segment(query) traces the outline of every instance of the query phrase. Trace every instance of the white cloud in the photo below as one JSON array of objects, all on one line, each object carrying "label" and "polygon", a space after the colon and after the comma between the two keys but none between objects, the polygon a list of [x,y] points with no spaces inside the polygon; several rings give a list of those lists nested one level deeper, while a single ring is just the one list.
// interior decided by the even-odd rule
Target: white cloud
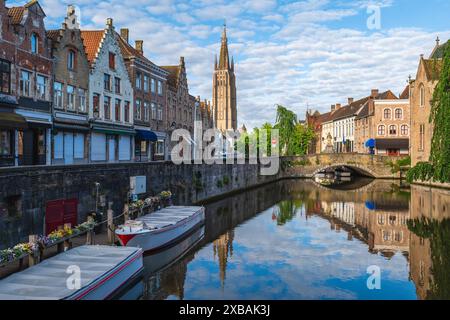
[{"label": "white cloud", "polygon": [[[366,0],[352,1],[306,0],[287,3],[270,0],[259,1],[241,0],[205,0],[191,1],[155,0],[137,0],[129,3],[121,0],[102,1],[81,0],[76,3],[81,9],[82,28],[103,28],[107,17],[113,17],[116,28],[126,27],[130,29],[130,39],[144,39],[144,50],[149,59],[160,65],[177,64],[180,56],[185,56],[191,94],[211,98],[214,55],[219,53],[223,19],[227,20],[230,52],[235,57],[238,89],[238,110],[239,126],[244,122],[249,129],[266,121],[273,122],[275,117],[274,105],[280,103],[292,108],[300,117],[304,116],[307,106],[327,112],[329,105],[339,102],[344,103],[349,95],[358,98],[367,95],[371,88],[389,89],[398,94],[403,88],[409,73],[414,77],[420,53],[428,54],[432,49],[437,34],[444,40],[450,38],[450,30],[430,31],[412,27],[371,31],[365,28],[365,8],[370,4],[376,3],[382,7],[393,6],[394,0]],[[63,19],[69,0],[40,0],[48,17],[45,25],[50,28],[59,27]],[[362,14],[361,25],[339,27],[339,22],[345,22],[350,18],[354,18]],[[25,1],[12,0],[7,2],[9,6],[21,4]]]}]

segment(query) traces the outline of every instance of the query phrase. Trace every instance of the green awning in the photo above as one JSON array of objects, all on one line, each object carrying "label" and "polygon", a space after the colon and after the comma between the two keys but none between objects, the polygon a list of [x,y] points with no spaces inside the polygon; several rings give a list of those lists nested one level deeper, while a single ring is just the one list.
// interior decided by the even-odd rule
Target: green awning
[{"label": "green awning", "polygon": [[10,112],[0,112],[0,127],[4,128],[13,129],[17,128],[22,129],[26,128],[28,127],[26,119],[22,116],[18,114]]},{"label": "green awning", "polygon": [[92,129],[94,132],[98,132],[111,135],[135,135],[135,130],[131,129],[110,128],[98,127],[94,127]]}]

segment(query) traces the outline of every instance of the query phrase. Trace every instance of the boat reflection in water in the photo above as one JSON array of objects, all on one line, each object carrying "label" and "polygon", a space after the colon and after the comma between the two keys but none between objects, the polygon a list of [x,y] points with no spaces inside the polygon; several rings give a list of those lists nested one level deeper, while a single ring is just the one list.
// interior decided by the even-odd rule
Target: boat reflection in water
[{"label": "boat reflection in water", "polygon": [[[146,260],[146,278],[141,282],[142,299],[450,299],[450,278],[448,272],[450,265],[450,191],[416,186],[406,189],[400,188],[398,181],[376,180],[357,182],[361,186],[353,189],[333,189],[320,185],[310,180],[286,180],[251,190],[211,203],[205,204],[206,216],[204,233],[195,233],[183,243]],[[367,267],[376,265],[381,269],[381,290],[370,290],[367,286]]]},{"label": "boat reflection in water", "polygon": [[184,258],[186,254],[200,243],[204,239],[205,229],[204,224],[195,229],[179,241],[163,249],[144,254],[144,270],[143,277],[136,282],[129,285],[124,294],[116,299],[125,300],[134,300],[142,298],[147,299],[156,299],[153,292],[157,292],[160,281],[159,278],[160,277],[159,273],[170,267],[175,263]]}]

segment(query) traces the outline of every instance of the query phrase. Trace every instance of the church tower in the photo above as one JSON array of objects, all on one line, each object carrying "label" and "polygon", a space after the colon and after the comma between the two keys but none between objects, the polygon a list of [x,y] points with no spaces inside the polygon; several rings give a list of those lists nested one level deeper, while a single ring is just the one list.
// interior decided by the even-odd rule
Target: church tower
[{"label": "church tower", "polygon": [[232,58],[230,63],[228,48],[226,29],[226,25],[224,25],[221,42],[219,62],[216,55],[214,70],[213,81],[213,94],[214,116],[214,120],[216,128],[223,131],[228,130],[232,130],[236,131],[237,127],[237,117],[236,94],[235,76],[234,71],[234,59]]}]

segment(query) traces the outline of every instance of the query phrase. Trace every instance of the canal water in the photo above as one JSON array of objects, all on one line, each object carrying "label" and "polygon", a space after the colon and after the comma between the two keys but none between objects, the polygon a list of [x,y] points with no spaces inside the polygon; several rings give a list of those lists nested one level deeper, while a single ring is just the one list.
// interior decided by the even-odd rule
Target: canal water
[{"label": "canal water", "polygon": [[360,181],[342,191],[325,187],[308,180],[285,180],[206,204],[206,224],[171,248],[144,257],[145,270],[143,278],[128,290],[123,299],[385,299],[450,299],[450,191],[414,186],[407,189],[400,188],[398,182],[384,180]]}]

